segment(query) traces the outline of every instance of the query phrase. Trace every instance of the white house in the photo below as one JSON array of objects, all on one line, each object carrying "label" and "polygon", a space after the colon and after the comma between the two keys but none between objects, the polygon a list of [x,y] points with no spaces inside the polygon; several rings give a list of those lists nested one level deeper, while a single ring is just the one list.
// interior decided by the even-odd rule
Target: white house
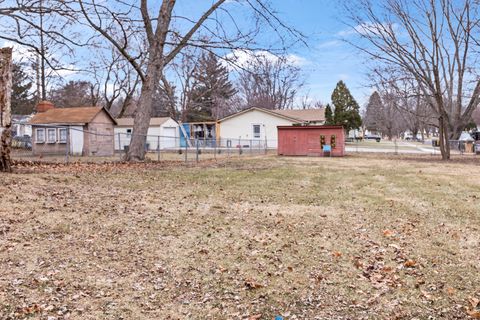
[{"label": "white house", "polygon": [[22,137],[27,136],[31,137],[32,135],[32,128],[29,122],[33,115],[12,115],[12,129],[14,133],[15,136],[19,136]]},{"label": "white house", "polygon": [[287,126],[297,124],[303,124],[322,125],[325,121],[325,113],[323,108],[319,109],[300,109],[278,110],[272,110],[261,108],[253,107],[231,115],[219,120],[219,134],[221,146],[235,146],[240,145],[244,146],[248,145],[272,148],[277,148],[277,126]]},{"label": "white house", "polygon": [[[147,150],[172,149],[179,147],[179,125],[176,121],[169,117],[155,117],[150,119],[150,124],[148,130],[146,143]],[[123,149],[127,146],[129,146],[133,130],[134,118],[117,118],[117,125],[114,129],[115,143],[115,150]]]}]

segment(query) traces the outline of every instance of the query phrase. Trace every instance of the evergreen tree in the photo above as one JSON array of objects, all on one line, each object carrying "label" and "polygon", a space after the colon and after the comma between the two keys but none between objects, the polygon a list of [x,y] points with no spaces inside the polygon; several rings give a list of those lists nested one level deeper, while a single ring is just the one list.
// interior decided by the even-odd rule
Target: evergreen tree
[{"label": "evergreen tree", "polygon": [[383,105],[382,100],[379,93],[375,90],[370,97],[366,109],[365,113],[364,122],[366,129],[373,131],[380,131],[381,120],[382,122],[381,116],[383,112]]},{"label": "evergreen tree", "polygon": [[327,104],[327,106],[325,108],[325,123],[326,125],[330,125],[334,124],[333,113],[332,109],[330,105],[331,104]]},{"label": "evergreen tree", "polygon": [[192,103],[190,115],[191,120],[207,120],[218,119],[226,115],[227,109],[227,101],[235,95],[236,91],[229,79],[229,72],[226,66],[222,65],[218,58],[211,52],[201,56],[197,67],[193,76],[195,80],[194,87],[192,94]]},{"label": "evergreen tree", "polygon": [[31,114],[34,110],[35,105],[35,101],[33,96],[30,91],[32,84],[27,74],[23,70],[23,65],[19,63],[14,63],[12,69],[12,83],[11,104],[12,114],[26,115]]},{"label": "evergreen tree", "polygon": [[359,106],[353,97],[343,81],[339,81],[336,87],[333,92],[331,97],[335,110],[334,114],[333,119],[334,124],[338,125],[342,125],[347,132],[353,129],[356,129],[360,127],[362,123],[361,117],[359,113]]}]

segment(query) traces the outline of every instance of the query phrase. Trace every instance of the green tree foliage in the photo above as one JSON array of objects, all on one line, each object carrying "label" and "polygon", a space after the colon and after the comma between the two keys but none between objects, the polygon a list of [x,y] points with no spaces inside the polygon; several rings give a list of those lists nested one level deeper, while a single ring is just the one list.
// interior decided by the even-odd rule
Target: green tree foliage
[{"label": "green tree foliage", "polygon": [[32,86],[32,82],[27,74],[23,70],[24,65],[20,63],[14,63],[12,69],[12,87],[11,102],[12,114],[26,115],[31,114],[34,110],[35,104],[35,100],[30,90]]},{"label": "green tree foliage", "polygon": [[361,117],[359,113],[359,106],[353,97],[343,81],[339,81],[337,85],[332,94],[331,98],[335,109],[333,119],[334,124],[338,125],[342,125],[347,132],[352,129],[356,129],[360,127],[362,123]]},{"label": "green tree foliage", "polygon": [[210,52],[201,56],[197,67],[194,73],[194,89],[192,92],[192,105],[188,120],[207,120],[218,119],[224,116],[228,106],[226,102],[235,95],[236,90],[229,79],[229,72],[226,66],[224,66],[214,54]]},{"label": "green tree foliage", "polygon": [[369,101],[366,107],[365,116],[363,120],[366,127],[366,129],[370,130],[377,131],[381,130],[381,116],[383,113],[383,105],[382,100],[379,93],[376,91],[371,94]]},{"label": "green tree foliage", "polygon": [[333,113],[332,109],[330,105],[331,104],[327,104],[327,106],[325,108],[325,124],[328,125],[332,125],[334,124]]}]

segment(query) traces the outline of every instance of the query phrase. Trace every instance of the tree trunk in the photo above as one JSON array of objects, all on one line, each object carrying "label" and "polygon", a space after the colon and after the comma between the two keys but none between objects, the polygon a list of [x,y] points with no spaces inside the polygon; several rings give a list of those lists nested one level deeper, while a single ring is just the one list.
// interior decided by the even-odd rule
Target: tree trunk
[{"label": "tree trunk", "polygon": [[146,147],[146,134],[147,136],[152,110],[153,97],[159,77],[158,76],[159,70],[153,66],[148,69],[152,69],[142,86],[141,93],[138,106],[135,113],[134,124],[134,129],[128,153],[126,159],[128,161],[142,161],[145,159]]},{"label": "tree trunk", "polygon": [[11,107],[10,103],[11,99],[12,75],[12,48],[2,48],[0,51],[0,135],[1,133],[0,142],[0,171],[11,171],[11,160],[10,156],[11,138]]},{"label": "tree trunk", "polygon": [[439,119],[439,136],[440,148],[443,160],[449,160],[450,158],[450,149],[449,140],[448,125],[442,116]]}]

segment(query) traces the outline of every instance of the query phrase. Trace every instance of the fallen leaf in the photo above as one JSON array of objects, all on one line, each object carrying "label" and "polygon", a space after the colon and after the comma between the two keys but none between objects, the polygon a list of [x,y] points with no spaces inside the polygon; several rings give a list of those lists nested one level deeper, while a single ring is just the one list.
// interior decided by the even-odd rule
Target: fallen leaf
[{"label": "fallen leaf", "polygon": [[415,266],[416,265],[416,261],[412,260],[407,260],[404,264],[405,267],[409,267],[410,268]]},{"label": "fallen leaf", "polygon": [[480,300],[474,297],[469,297],[468,299],[473,309],[476,309],[480,302]]},{"label": "fallen leaf", "polygon": [[449,286],[446,290],[447,294],[451,296],[451,295],[455,294],[456,290],[454,288],[450,287]]},{"label": "fallen leaf", "polygon": [[262,316],[262,314],[255,314],[257,315],[253,315],[248,318],[250,320],[257,320],[261,318]]},{"label": "fallen leaf", "polygon": [[480,311],[471,310],[467,310],[466,313],[471,317],[475,319],[480,319]]},{"label": "fallen leaf", "polygon": [[334,251],[332,254],[333,257],[338,258],[342,256],[342,253],[338,251]]},{"label": "fallen leaf", "polygon": [[391,237],[393,235],[393,231],[388,229],[387,229],[383,231],[383,235],[386,237]]},{"label": "fallen leaf", "polygon": [[263,286],[263,285],[257,282],[250,278],[246,280],[245,281],[245,285],[247,288],[248,289],[255,289],[262,288]]}]

